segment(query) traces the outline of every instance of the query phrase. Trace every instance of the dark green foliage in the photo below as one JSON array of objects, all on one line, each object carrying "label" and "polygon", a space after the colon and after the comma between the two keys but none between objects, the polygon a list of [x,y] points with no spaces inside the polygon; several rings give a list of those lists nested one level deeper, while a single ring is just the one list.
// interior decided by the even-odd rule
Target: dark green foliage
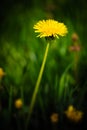
[{"label": "dark green foliage", "polygon": [[[53,112],[57,112],[60,117],[58,128],[62,129],[61,123],[65,120],[64,116],[64,112],[68,106],[72,104],[77,108],[81,110],[85,113],[84,120],[85,120],[87,113],[87,105],[86,101],[87,97],[87,78],[86,74],[87,70],[87,62],[86,57],[87,53],[86,48],[87,50],[87,44],[86,46],[87,38],[86,34],[87,28],[86,24],[87,20],[86,12],[87,14],[86,5],[86,0],[81,1],[69,0],[49,1],[45,0],[44,2],[39,0],[35,1],[36,0],[28,1],[12,1],[8,0],[7,4],[3,1],[1,5],[1,16],[2,20],[0,22],[0,64],[0,68],[2,68],[6,74],[0,82],[0,129],[4,129],[4,123],[8,127],[13,130],[14,126],[20,130],[22,126],[19,125],[22,124],[24,129],[25,120],[28,112],[31,99],[39,72],[43,58],[46,46],[46,40],[44,39],[37,38],[33,28],[34,24],[40,20],[45,19],[52,18],[60,22],[64,22],[68,29],[68,34],[64,37],[59,37],[59,39],[54,40],[50,47],[47,59],[45,68],[36,101],[31,119],[29,128],[41,128],[40,124],[44,125],[44,130],[48,125],[50,129],[52,124],[50,120],[50,116]],[[70,51],[68,47],[73,46],[72,35],[75,31],[78,34],[79,38],[78,46],[79,44],[81,48],[79,52]],[[23,108],[19,110],[16,109],[14,105],[15,99],[21,98],[23,102]],[[66,122],[65,127],[69,128],[71,124]],[[79,55],[76,63],[75,57]],[[9,127],[13,122],[13,126]],[[76,128],[80,128],[77,125]]]}]

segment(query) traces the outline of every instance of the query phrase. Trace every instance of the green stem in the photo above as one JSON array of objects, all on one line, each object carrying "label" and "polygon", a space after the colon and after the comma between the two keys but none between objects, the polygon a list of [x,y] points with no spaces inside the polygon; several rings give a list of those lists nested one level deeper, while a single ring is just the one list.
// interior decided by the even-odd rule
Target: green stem
[{"label": "green stem", "polygon": [[44,69],[46,61],[49,48],[49,42],[46,47],[46,48],[43,60],[39,74],[35,87],[31,101],[29,109],[29,113],[26,123],[26,128],[28,124],[28,122],[30,119],[33,109],[36,97],[37,93],[38,93],[39,87],[41,80]]}]

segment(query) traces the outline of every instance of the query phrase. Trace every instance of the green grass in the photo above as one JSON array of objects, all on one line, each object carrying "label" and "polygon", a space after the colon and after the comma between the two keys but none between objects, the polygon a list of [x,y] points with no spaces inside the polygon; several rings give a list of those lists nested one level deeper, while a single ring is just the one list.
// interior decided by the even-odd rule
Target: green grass
[{"label": "green grass", "polygon": [[[25,125],[25,120],[29,111],[29,107],[34,89],[35,85],[40,69],[44,54],[46,44],[44,39],[37,38],[35,32],[34,34],[33,26],[38,20],[47,19],[46,12],[40,9],[34,8],[29,11],[27,10],[23,11],[22,8],[18,8],[12,11],[7,17],[6,20],[3,24],[3,32],[0,39],[0,67],[2,67],[6,74],[3,78],[1,82],[0,89],[0,93],[1,117],[2,122],[6,123],[7,127],[11,118],[14,117],[18,124],[18,130],[20,126],[22,128],[21,124]],[[48,123],[48,120],[53,112],[58,112],[61,118],[61,122],[63,117],[63,113],[68,106],[72,104],[85,113],[86,108],[84,108],[85,102],[85,96],[87,92],[86,85],[87,85],[85,68],[87,71],[86,54],[86,42],[82,35],[83,26],[82,24],[79,30],[79,26],[78,21],[74,22],[70,19],[64,16],[62,16],[66,25],[68,29],[68,33],[66,37],[57,39],[51,46],[49,52],[46,63],[42,78],[40,85],[40,88],[37,95],[33,113],[31,118],[35,124],[35,119],[40,120],[39,117],[43,118],[43,122]],[[79,57],[76,72],[78,76],[78,81],[76,80],[74,68],[75,60],[75,52],[69,52],[69,47],[73,44],[71,36],[75,32],[77,32],[79,36],[81,47],[80,53],[78,51]],[[14,105],[15,99],[21,98],[24,104],[22,109],[17,110]],[[54,14],[55,17],[58,21],[58,17]],[[29,124],[32,124],[31,120]],[[60,21],[62,19],[59,17]],[[10,120],[7,122],[5,121]]]}]

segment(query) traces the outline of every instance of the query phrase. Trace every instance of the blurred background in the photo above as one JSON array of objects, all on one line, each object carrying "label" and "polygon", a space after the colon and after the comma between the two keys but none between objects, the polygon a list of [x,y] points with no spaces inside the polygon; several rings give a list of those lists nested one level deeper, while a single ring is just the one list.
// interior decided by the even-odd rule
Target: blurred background
[{"label": "blurred background", "polygon": [[[33,113],[31,119],[32,117],[30,128],[39,128],[41,122],[44,126],[44,128],[52,125],[50,118],[51,114],[55,112],[59,113],[60,117],[59,123],[61,124],[63,116],[63,113],[67,108],[71,104],[85,113],[84,116],[84,120],[87,120],[87,105],[86,101],[87,95],[87,51],[87,7],[87,0],[43,0],[45,1],[39,0],[4,0],[0,2],[0,69],[1,67],[6,74],[0,80],[0,129],[7,127],[7,126],[12,129],[16,128],[16,125],[18,130],[20,125],[17,125],[17,120],[21,120],[19,124],[24,123],[25,118],[29,108],[29,106],[39,72],[46,46],[46,42],[43,38],[41,39],[36,37],[37,35],[34,31],[33,27],[39,20],[52,19],[62,22],[67,26],[68,30],[68,34],[64,37],[55,40],[51,46],[48,55],[45,68],[36,101]],[[18,110],[15,108],[14,101],[21,98],[23,105],[22,109]],[[57,127],[62,127],[61,125]],[[5,126],[2,124],[6,124]]]}]

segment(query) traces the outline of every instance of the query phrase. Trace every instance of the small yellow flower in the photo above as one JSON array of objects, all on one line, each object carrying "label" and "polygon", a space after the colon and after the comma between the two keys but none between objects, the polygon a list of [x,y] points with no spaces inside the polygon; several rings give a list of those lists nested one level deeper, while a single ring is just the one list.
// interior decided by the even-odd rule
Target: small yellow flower
[{"label": "small yellow flower", "polygon": [[18,109],[22,108],[23,104],[22,100],[21,99],[17,99],[14,104],[17,109]]},{"label": "small yellow flower", "polygon": [[57,113],[53,113],[50,118],[52,123],[57,123],[59,119],[58,118],[58,114]]},{"label": "small yellow flower", "polygon": [[73,105],[70,105],[68,108],[68,112],[72,112],[75,111],[75,107],[74,109]]},{"label": "small yellow flower", "polygon": [[0,79],[2,79],[2,78],[5,74],[5,73],[1,67],[0,70]]},{"label": "small yellow flower", "polygon": [[48,19],[50,20],[44,20],[40,21],[34,25],[35,32],[39,33],[41,33],[37,36],[41,38],[44,37],[53,37],[51,38],[57,37],[58,39],[58,36],[62,36],[67,35],[65,34],[69,31],[67,31],[67,27],[62,23],[59,22],[52,19]]},{"label": "small yellow flower", "polygon": [[78,122],[82,119],[83,115],[83,112],[79,111],[75,111],[73,115],[74,115],[73,118],[74,122]]},{"label": "small yellow flower", "polygon": [[74,122],[78,122],[82,119],[83,115],[83,112],[76,110],[71,104],[65,112],[66,115],[68,119],[69,119]]}]

